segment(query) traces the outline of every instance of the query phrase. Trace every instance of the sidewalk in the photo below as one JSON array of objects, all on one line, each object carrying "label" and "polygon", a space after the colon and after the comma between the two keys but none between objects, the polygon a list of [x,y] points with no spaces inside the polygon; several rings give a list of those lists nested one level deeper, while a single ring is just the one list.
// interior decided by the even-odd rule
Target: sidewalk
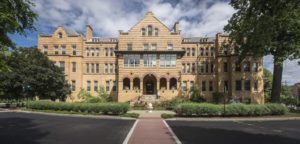
[{"label": "sidewalk", "polygon": [[163,113],[167,113],[163,111],[154,111],[151,113],[149,113],[145,111],[134,111],[140,114],[140,116],[138,120],[128,141],[128,144],[173,144],[180,143],[179,141],[172,131],[160,116]]}]

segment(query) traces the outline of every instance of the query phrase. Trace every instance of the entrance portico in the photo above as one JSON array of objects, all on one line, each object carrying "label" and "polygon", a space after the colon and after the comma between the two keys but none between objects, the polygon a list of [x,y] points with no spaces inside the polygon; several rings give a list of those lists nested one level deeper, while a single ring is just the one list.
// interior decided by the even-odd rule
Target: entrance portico
[{"label": "entrance portico", "polygon": [[146,75],[143,79],[143,94],[146,95],[156,95],[157,93],[157,81],[155,76],[151,74]]}]

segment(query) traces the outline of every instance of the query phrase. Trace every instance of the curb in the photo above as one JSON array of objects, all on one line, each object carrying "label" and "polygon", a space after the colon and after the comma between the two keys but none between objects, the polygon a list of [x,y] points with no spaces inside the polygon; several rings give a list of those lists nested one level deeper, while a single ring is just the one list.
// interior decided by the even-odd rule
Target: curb
[{"label": "curb", "polygon": [[175,118],[167,119],[167,121],[274,121],[291,120],[300,120],[300,117],[273,117],[257,118],[251,118],[247,117],[249,118]]}]

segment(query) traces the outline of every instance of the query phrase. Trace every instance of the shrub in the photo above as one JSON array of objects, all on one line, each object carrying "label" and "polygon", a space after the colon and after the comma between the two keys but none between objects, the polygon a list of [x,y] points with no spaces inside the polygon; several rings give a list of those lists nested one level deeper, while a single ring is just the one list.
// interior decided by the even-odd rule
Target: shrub
[{"label": "shrub", "polygon": [[170,110],[174,110],[177,106],[177,105],[182,103],[186,101],[185,100],[179,97],[176,97],[174,98],[169,101],[165,102],[165,105],[166,109]]},{"label": "shrub", "polygon": [[160,115],[162,116],[161,117],[164,119],[167,119],[175,117],[174,116],[174,114],[170,114],[164,113]]},{"label": "shrub", "polygon": [[193,86],[190,91],[191,93],[190,101],[195,102],[205,102],[206,100],[205,101],[204,97],[201,92],[199,88],[195,86]]},{"label": "shrub", "polygon": [[217,104],[221,102],[221,101],[225,96],[225,94],[220,92],[214,92],[213,95],[213,102]]},{"label": "shrub", "polygon": [[[285,114],[288,110],[285,106],[278,104],[267,104],[263,105],[253,104],[244,104],[238,103],[240,104],[232,104],[226,105],[225,114],[225,116],[253,116],[274,115],[281,115]],[[224,114],[223,107],[223,105],[212,104],[206,103],[182,103],[177,106],[175,110],[176,114],[179,116],[220,116]]]},{"label": "shrub", "polygon": [[94,113],[111,114],[115,115],[122,114],[127,112],[129,108],[129,104],[125,103],[70,103],[60,102],[42,101],[29,101],[31,102],[27,102],[26,107],[30,109],[41,110],[45,110],[64,111],[83,112],[90,113]]}]

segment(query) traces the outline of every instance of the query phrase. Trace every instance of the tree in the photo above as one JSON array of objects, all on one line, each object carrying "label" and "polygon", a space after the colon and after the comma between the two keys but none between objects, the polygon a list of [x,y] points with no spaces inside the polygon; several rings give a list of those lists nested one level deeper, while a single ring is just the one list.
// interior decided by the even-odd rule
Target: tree
[{"label": "tree", "polygon": [[2,89],[5,98],[15,99],[22,98],[28,98],[38,96],[43,99],[44,98],[53,100],[57,99],[64,100],[66,96],[70,94],[70,87],[65,79],[64,73],[51,61],[45,55],[40,52],[35,48],[19,48],[12,51],[11,54],[5,61],[8,65],[12,71],[4,71],[0,72],[0,89]]},{"label": "tree", "polygon": [[197,86],[192,86],[190,92],[191,90],[191,95],[190,100],[193,102],[205,102],[206,101],[203,96],[200,90]]},{"label": "tree", "polygon": [[264,90],[265,102],[270,102],[271,97],[272,83],[272,79],[273,75],[268,69],[264,69],[263,79],[264,81]]},{"label": "tree", "polygon": [[3,60],[6,55],[9,48],[14,48],[15,46],[11,39],[9,38],[8,34],[12,34],[17,33],[22,35],[26,35],[26,30],[30,31],[35,30],[34,26],[34,22],[37,18],[37,14],[34,13],[31,9],[31,7],[35,5],[29,0],[1,0],[0,9],[0,71],[7,70],[8,68],[4,61]]},{"label": "tree", "polygon": [[300,2],[295,0],[232,0],[230,4],[236,11],[233,15],[224,29],[229,35],[233,42],[239,46],[238,53],[241,60],[248,55],[252,55],[256,58],[271,54],[274,56],[274,63],[273,80],[271,96],[272,102],[280,102],[280,96],[283,65],[283,61],[287,59],[296,59],[300,57]]}]

